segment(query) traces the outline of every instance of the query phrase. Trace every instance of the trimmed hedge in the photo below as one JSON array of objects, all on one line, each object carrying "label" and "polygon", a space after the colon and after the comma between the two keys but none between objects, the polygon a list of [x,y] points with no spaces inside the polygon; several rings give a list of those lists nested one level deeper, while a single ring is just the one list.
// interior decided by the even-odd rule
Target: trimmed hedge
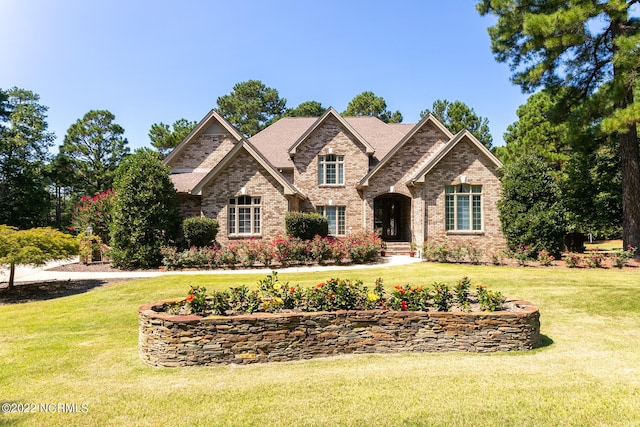
[{"label": "trimmed hedge", "polygon": [[286,233],[291,236],[304,240],[312,240],[317,234],[321,237],[326,237],[328,234],[328,222],[326,217],[317,213],[288,212],[285,217],[285,221]]},{"label": "trimmed hedge", "polygon": [[183,232],[186,241],[189,246],[202,247],[210,246],[216,238],[219,228],[219,224],[217,220],[211,218],[201,217],[191,217],[185,219],[182,224]]}]

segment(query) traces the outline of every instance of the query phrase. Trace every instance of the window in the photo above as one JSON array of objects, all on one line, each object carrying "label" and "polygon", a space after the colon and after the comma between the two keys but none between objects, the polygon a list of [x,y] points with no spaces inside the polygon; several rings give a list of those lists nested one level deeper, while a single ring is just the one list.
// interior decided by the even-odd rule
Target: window
[{"label": "window", "polygon": [[329,234],[334,236],[339,235],[345,235],[345,214],[346,208],[343,206],[320,206],[316,209],[318,213],[326,217],[328,221]]},{"label": "window", "polygon": [[240,234],[260,234],[261,230],[261,201],[260,197],[240,196],[240,197],[229,199],[228,216],[228,223],[229,235]]},{"label": "window", "polygon": [[344,156],[340,156],[331,154],[329,155],[322,155],[318,157],[318,184],[323,185],[340,185],[344,184]]},{"label": "window", "polygon": [[482,186],[478,185],[459,184],[455,186],[447,186],[445,189],[445,223],[447,231],[482,231],[482,217],[481,200]]}]

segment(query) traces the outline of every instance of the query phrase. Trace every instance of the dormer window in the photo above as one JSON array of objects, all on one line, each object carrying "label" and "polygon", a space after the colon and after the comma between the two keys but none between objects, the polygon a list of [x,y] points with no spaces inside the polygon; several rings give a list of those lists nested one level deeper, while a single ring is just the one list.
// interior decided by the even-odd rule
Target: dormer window
[{"label": "dormer window", "polygon": [[318,185],[344,185],[344,156],[332,154],[327,155],[320,155],[318,158]]}]

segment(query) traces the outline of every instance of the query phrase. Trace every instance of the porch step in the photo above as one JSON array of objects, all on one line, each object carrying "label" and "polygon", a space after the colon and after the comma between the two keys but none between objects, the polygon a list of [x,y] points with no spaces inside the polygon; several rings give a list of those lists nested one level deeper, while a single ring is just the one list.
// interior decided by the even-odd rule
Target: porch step
[{"label": "porch step", "polygon": [[409,242],[385,242],[386,244],[385,255],[388,256],[406,255],[410,255],[411,249]]}]

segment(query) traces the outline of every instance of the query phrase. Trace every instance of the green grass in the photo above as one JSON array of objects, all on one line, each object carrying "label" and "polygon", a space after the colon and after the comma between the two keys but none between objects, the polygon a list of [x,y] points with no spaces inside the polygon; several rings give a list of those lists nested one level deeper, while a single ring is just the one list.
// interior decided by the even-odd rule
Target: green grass
[{"label": "green grass", "polygon": [[623,249],[623,245],[622,240],[608,240],[606,241],[597,241],[590,243],[585,242],[585,246],[586,250],[612,251],[621,250]]},{"label": "green grass", "polygon": [[408,266],[301,274],[280,274],[280,279],[311,286],[330,277],[360,278],[371,284],[376,277],[383,277],[388,288],[397,284],[429,284],[437,280],[451,283],[465,275],[511,297],[526,299],[539,306],[545,347],[529,352],[486,354],[456,353],[428,354],[356,355],[283,363],[174,369],[150,367],[140,360],[137,347],[137,307],[160,299],[184,296],[192,283],[219,290],[238,283],[253,286],[262,275],[180,275],[118,283],[60,299],[0,307],[0,402],[33,403],[74,403],[88,405],[88,413],[0,414],[0,426],[24,425],[191,426],[237,425],[244,426],[350,426],[373,425],[477,426],[520,425],[543,426],[640,425],[640,282],[637,270],[584,270],[467,266],[422,263]]}]

